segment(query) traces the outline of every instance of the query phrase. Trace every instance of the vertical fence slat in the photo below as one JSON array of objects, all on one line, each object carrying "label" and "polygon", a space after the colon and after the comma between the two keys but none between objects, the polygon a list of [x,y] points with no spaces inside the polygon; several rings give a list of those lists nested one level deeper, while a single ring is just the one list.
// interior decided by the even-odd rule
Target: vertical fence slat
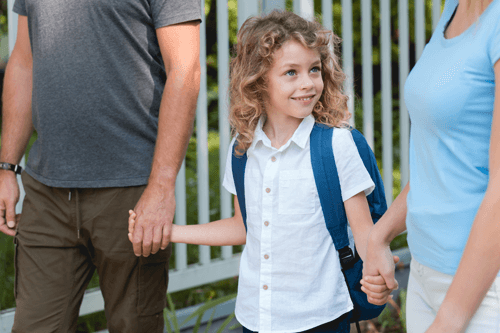
[{"label": "vertical fence slat", "polygon": [[414,2],[415,10],[415,36],[416,46],[415,50],[416,54],[416,60],[419,59],[423,51],[425,44],[425,1],[420,0]]},{"label": "vertical fence slat", "polygon": [[[176,192],[175,190],[176,204],[175,217],[174,222],[178,225],[186,225],[186,183],[185,178],[186,174],[185,167],[185,160],[180,169],[176,179]],[[187,244],[179,243],[175,243],[175,254],[176,270],[184,270],[187,266]]]},{"label": "vertical fence slat", "polygon": [[312,0],[294,0],[293,3],[294,13],[295,13],[308,20],[310,20],[314,19],[314,1]]},{"label": "vertical fence slat", "polygon": [[354,106],[353,65],[353,23],[352,0],[342,0],[342,45],[343,67],[344,73],[346,74],[346,78],[344,85],[345,94],[349,97],[348,104],[348,108],[352,115],[350,122],[351,126],[355,126]]},{"label": "vertical fence slat", "polygon": [[434,31],[437,25],[441,15],[441,0],[433,0],[432,9],[432,21],[433,31]]},{"label": "vertical fence slat", "polygon": [[[209,213],[209,174],[208,151],[208,130],[207,107],[207,77],[206,54],[206,31],[205,14],[203,9],[202,14],[202,22],[200,26],[200,63],[201,67],[200,90],[198,101],[196,119],[197,155],[197,188],[198,210],[198,224],[204,224],[209,223],[210,214]],[[200,246],[200,256],[199,261],[203,264],[209,264],[211,259],[210,254],[210,248],[207,246]],[[203,4],[202,8],[204,8],[204,1],[200,0]]]},{"label": "vertical fence slat", "polygon": [[[217,50],[218,60],[218,100],[219,122],[219,146],[220,180],[224,176],[227,150],[230,143],[230,129],[228,121],[228,105],[229,73],[229,32],[227,0],[217,0],[217,34],[218,46]],[[220,183],[221,218],[227,218],[232,216],[231,194],[222,186],[222,180]],[[232,256],[232,247],[222,247],[222,257],[226,259]]]},{"label": "vertical fence slat", "polygon": [[7,0],[8,12],[8,28],[9,50],[9,55],[11,54],[14,46],[17,34],[18,15],[17,14],[13,12],[13,8],[15,0]]},{"label": "vertical fence slat", "polygon": [[382,131],[383,153],[383,178],[387,202],[389,206],[392,202],[392,196],[393,180],[392,176],[393,164],[392,129],[392,93],[391,70],[391,26],[390,5],[389,1],[380,1],[380,8],[381,52],[381,73],[382,82],[381,86],[382,92]]},{"label": "vertical fence slat", "polygon": [[408,75],[409,71],[409,21],[408,0],[399,0],[399,10],[398,14],[399,30],[399,94],[400,130],[400,160],[401,182],[401,190],[405,186],[409,180],[409,142],[410,124],[409,115],[404,100],[404,84]]},{"label": "vertical fence slat", "polygon": [[239,29],[246,19],[252,16],[254,16],[258,15],[258,9],[259,5],[258,1],[254,0],[255,1],[249,1],[239,0],[237,6],[237,15],[238,29]]},{"label": "vertical fence slat", "polygon": [[362,71],[363,85],[362,89],[363,95],[363,133],[368,143],[372,149],[374,149],[373,102],[373,80],[372,57],[372,13],[371,0],[362,0],[361,8],[362,20],[361,24],[362,26]]},{"label": "vertical fence slat", "polygon": [[[263,0],[262,3],[262,12],[265,14],[270,13],[273,9],[284,10],[285,8],[285,0]],[[240,0],[243,1],[253,1],[251,0]]]},{"label": "vertical fence slat", "polygon": [[326,29],[334,31],[333,30],[333,11],[332,0],[322,0],[322,24]]}]

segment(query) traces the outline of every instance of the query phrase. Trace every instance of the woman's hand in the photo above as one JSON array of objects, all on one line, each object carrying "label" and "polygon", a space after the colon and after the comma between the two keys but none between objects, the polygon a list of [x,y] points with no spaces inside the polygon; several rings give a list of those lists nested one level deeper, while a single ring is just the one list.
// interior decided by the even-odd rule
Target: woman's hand
[{"label": "woman's hand", "polygon": [[395,269],[395,265],[399,260],[398,256],[393,256],[389,246],[380,241],[373,232],[371,232],[369,238],[367,247],[366,256],[363,267],[363,278],[361,281],[362,287],[361,289],[367,294],[369,302],[376,305],[383,305],[389,300],[391,291],[398,289],[398,283],[394,277]]}]

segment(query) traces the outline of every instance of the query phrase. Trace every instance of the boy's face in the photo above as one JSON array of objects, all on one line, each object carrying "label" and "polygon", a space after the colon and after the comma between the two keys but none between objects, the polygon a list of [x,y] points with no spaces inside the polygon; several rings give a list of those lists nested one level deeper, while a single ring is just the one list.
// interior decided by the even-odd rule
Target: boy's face
[{"label": "boy's face", "polygon": [[321,60],[318,51],[309,49],[293,39],[283,45],[274,55],[274,61],[267,75],[268,87],[266,102],[266,112],[269,120],[274,121],[293,121],[300,122],[304,118],[311,114],[323,91],[323,82],[321,74]]}]

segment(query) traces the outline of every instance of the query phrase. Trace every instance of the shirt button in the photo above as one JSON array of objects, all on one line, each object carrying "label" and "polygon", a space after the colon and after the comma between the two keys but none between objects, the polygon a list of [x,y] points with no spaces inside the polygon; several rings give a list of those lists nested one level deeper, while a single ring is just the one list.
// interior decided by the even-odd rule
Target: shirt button
[{"label": "shirt button", "polygon": [[265,226],[268,226],[269,224],[268,220],[267,222],[266,220],[264,223]]},{"label": "shirt button", "polygon": [[271,191],[271,189],[270,188],[266,188],[265,192],[266,191],[268,193],[272,192]]},{"label": "shirt button", "polygon": [[266,260],[269,259],[269,255],[265,254],[267,255],[264,255],[264,257]]},{"label": "shirt button", "polygon": [[271,159],[272,162],[275,162],[276,161],[276,157],[274,155]]},{"label": "shirt button", "polygon": [[263,287],[264,290],[267,290],[268,288],[267,284],[266,286],[265,284]]}]

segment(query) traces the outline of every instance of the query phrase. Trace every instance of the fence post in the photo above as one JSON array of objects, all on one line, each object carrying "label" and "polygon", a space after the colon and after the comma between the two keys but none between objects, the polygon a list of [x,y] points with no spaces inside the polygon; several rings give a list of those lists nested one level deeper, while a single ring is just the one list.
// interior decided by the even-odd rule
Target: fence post
[{"label": "fence post", "polygon": [[281,10],[285,10],[285,0],[263,0],[262,5],[262,12],[265,14],[270,13],[271,11],[276,9]]},{"label": "fence post", "polygon": [[308,20],[313,20],[314,18],[314,1],[312,0],[294,0],[293,4],[294,12],[295,13]]}]

